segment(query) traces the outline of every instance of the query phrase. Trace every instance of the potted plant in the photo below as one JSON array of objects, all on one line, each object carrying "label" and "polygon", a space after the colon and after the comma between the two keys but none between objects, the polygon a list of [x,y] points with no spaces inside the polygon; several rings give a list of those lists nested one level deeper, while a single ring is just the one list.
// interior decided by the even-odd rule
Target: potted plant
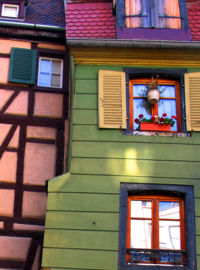
[{"label": "potted plant", "polygon": [[152,78],[151,82],[147,82],[146,84],[146,88],[145,89],[141,91],[141,96],[145,98],[146,102],[147,101],[152,105],[156,103],[160,100],[160,95],[165,91],[165,87],[163,90],[163,88],[159,89],[158,86],[158,80],[154,80],[153,77]]},{"label": "potted plant", "polygon": [[177,118],[175,115],[171,115],[173,116],[169,118],[166,113],[163,113],[161,117],[156,115],[151,117],[151,119],[148,119],[144,118],[143,114],[140,114],[138,118],[135,118],[135,123],[139,124],[139,129],[142,131],[171,131],[171,127],[173,127],[175,123],[175,120],[177,120]]},{"label": "potted plant", "polygon": [[147,90],[148,88],[147,94],[147,96],[146,94],[148,100],[150,104],[154,104],[158,102],[160,98],[160,90],[159,92],[157,81],[151,81],[153,82],[149,85],[147,85]]}]

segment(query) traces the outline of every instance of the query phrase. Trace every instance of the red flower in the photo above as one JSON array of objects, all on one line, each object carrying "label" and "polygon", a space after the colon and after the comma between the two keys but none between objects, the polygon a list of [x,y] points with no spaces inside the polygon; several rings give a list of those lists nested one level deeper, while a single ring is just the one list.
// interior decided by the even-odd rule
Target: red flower
[{"label": "red flower", "polygon": [[155,117],[153,115],[151,118],[152,121],[155,121]]},{"label": "red flower", "polygon": [[177,120],[177,116],[173,115],[172,114],[172,118],[176,120]]},{"label": "red flower", "polygon": [[165,113],[164,112],[162,116],[165,117],[168,115]]},{"label": "red flower", "polygon": [[143,114],[139,114],[139,117],[140,119],[143,118]]},{"label": "red flower", "polygon": [[137,118],[135,118],[135,123],[139,124],[137,123],[139,123],[139,119]]},{"label": "red flower", "polygon": [[160,122],[164,122],[165,120],[162,116],[160,119]]}]

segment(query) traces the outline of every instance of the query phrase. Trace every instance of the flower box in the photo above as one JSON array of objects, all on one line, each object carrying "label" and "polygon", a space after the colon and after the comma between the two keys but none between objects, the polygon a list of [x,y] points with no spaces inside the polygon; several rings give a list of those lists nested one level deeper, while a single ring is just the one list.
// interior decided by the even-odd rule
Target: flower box
[{"label": "flower box", "polygon": [[169,124],[161,124],[149,122],[141,122],[140,125],[140,130],[143,131],[171,131],[171,125]]}]

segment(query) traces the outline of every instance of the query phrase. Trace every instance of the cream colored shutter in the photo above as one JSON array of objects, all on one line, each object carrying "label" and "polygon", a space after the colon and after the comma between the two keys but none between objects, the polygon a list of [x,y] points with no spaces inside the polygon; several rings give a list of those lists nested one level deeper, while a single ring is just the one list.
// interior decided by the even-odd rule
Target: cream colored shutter
[{"label": "cream colored shutter", "polygon": [[200,131],[200,75],[199,71],[194,73],[189,73],[185,74],[185,89],[186,109],[186,113],[187,129],[188,131],[192,131],[192,130],[196,131]]},{"label": "cream colored shutter", "polygon": [[125,77],[125,73],[123,72],[103,70],[99,70],[99,76],[98,80],[99,86],[98,107],[99,111],[99,128],[119,128],[126,129],[126,100]]}]

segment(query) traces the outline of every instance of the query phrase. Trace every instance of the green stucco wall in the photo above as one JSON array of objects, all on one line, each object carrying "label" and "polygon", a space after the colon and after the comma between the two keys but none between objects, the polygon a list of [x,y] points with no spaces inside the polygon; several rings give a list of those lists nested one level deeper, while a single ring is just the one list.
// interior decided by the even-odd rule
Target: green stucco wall
[{"label": "green stucco wall", "polygon": [[119,210],[119,190],[120,182],[141,183],[151,183],[185,185],[190,185],[194,186],[195,195],[197,256],[198,264],[197,269],[200,269],[200,139],[200,133],[194,132],[191,137],[182,138],[174,137],[136,136],[125,135],[119,130],[99,130],[97,124],[97,75],[99,69],[122,70],[124,67],[96,66],[76,66],[75,73],[75,87],[72,91],[72,103],[70,149],[69,153],[69,173],[56,178],[49,181],[48,190],[48,200],[42,265],[53,270],[91,269],[96,270],[118,270],[118,240]]}]

